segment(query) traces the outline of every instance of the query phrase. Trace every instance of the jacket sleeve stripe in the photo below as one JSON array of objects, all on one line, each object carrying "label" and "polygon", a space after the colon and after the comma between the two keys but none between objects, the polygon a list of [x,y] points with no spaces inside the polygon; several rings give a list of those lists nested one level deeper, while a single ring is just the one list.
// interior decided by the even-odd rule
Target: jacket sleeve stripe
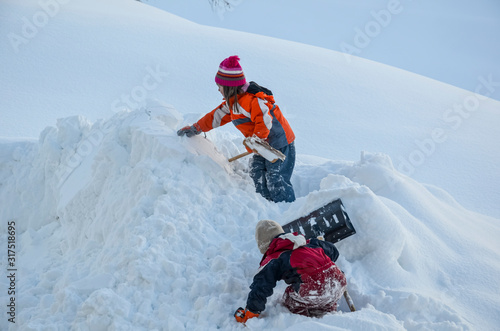
[{"label": "jacket sleeve stripe", "polygon": [[224,105],[223,105],[215,110],[212,123],[212,128],[216,128],[224,124],[226,124],[222,122],[224,117],[229,115],[229,112],[225,103]]},{"label": "jacket sleeve stripe", "polygon": [[235,126],[239,126],[238,125],[246,123],[251,122],[251,119],[249,118],[242,118],[234,120],[232,122]]},{"label": "jacket sleeve stripe", "polygon": [[[270,113],[269,108],[266,103],[266,100],[265,100],[258,98],[258,102],[263,115],[263,122],[268,130],[271,130],[272,126],[272,121],[273,119]],[[273,105],[273,110],[275,106],[276,105]]]}]

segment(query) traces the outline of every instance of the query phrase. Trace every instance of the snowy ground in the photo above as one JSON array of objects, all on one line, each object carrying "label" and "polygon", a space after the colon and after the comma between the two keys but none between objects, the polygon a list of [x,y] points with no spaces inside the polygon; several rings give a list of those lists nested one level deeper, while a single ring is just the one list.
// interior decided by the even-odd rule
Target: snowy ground
[{"label": "snowy ground", "polygon": [[[358,233],[338,244],[341,255],[338,263],[348,276],[349,290],[359,310],[351,314],[343,302],[338,313],[317,320],[289,314],[279,303],[284,284],[280,284],[261,318],[246,323],[251,330],[300,330],[311,327],[320,330],[494,330],[500,320],[498,236],[500,232],[497,183],[500,177],[497,126],[500,102],[394,68],[360,59],[354,65],[345,65],[343,55],[335,52],[260,36],[200,26],[134,1],[109,1],[105,4],[95,1],[60,2],[59,9],[35,35],[15,48],[7,37],[0,41],[5,63],[0,87],[2,112],[0,154],[1,243],[9,242],[7,222],[16,222],[16,296],[8,294],[9,278],[0,277],[0,301],[6,306],[12,296],[16,298],[16,326],[8,322],[6,313],[0,321],[0,329],[21,330],[190,330],[243,329],[231,316],[236,308],[245,304],[248,287],[260,259],[253,232],[257,220],[269,218],[283,223],[304,215],[332,199],[341,198]],[[272,204],[255,193],[247,171],[247,158],[230,165],[226,159],[243,150],[241,134],[226,127],[191,139],[177,137],[174,131],[220,103],[213,80],[218,64],[227,55],[240,54],[247,77],[271,88],[297,135],[298,162],[292,180],[299,198],[293,203]],[[36,21],[43,11],[37,1],[4,1],[0,5],[2,31],[23,36],[22,17]],[[7,248],[0,255],[1,270],[7,275]],[[31,130],[41,125],[37,139],[21,139],[19,135],[36,136]],[[488,92],[488,76],[477,84]],[[44,130],[44,121],[60,117]]]}]

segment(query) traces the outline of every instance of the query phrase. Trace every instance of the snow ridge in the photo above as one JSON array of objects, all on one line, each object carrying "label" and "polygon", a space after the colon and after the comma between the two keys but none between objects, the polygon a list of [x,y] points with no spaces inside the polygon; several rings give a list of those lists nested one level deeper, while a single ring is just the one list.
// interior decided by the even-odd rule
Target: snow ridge
[{"label": "snow ridge", "polygon": [[[184,119],[174,108],[163,106],[118,113],[109,120],[92,123],[81,117],[71,117],[59,120],[56,127],[44,129],[38,142],[4,142],[1,149],[2,198],[10,207],[6,217],[19,223],[22,266],[18,300],[23,303],[18,318],[18,330],[59,329],[90,330],[192,330],[241,329],[232,319],[232,311],[245,303],[248,288],[260,258],[254,239],[254,227],[261,218],[274,219],[283,224],[337,198],[341,197],[358,233],[338,244],[341,255],[338,263],[348,276],[349,289],[359,311],[351,314],[344,302],[340,307],[343,312],[315,320],[289,314],[279,303],[284,284],[279,284],[262,318],[246,323],[252,329],[281,329],[298,330],[304,327],[357,329],[400,330],[432,329],[461,330],[492,326],[492,320],[481,316],[494,316],[500,300],[491,294],[489,275],[500,272],[494,243],[472,237],[468,230],[472,219],[479,228],[476,233],[498,231],[498,227],[459,206],[450,196],[436,188],[424,186],[397,172],[388,156],[381,154],[363,153],[359,162],[341,162],[299,155],[294,182],[299,197],[295,203],[273,204],[256,194],[246,170],[246,160],[242,159],[230,165],[226,159],[238,152],[240,138],[223,132],[211,132],[208,137],[181,138],[174,134]],[[486,257],[481,261],[470,261],[476,253]],[[470,304],[477,296],[485,299]],[[489,272],[478,274],[478,268]]]}]

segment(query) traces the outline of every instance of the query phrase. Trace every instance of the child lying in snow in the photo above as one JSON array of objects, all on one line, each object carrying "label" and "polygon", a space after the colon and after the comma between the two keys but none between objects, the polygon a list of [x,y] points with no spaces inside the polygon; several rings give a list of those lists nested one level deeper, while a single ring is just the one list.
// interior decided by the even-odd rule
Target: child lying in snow
[{"label": "child lying in snow", "polygon": [[284,305],[293,313],[314,317],[320,317],[326,313],[336,311],[338,301],[342,296],[346,287],[346,280],[344,274],[333,262],[337,260],[339,253],[335,246],[331,243],[315,239],[307,240],[301,235],[285,233],[277,222],[269,220],[262,220],[257,224],[255,236],[259,249],[264,255],[261,261],[259,271],[254,277],[247,300],[246,309],[240,308],[236,311],[235,316],[238,322],[244,323],[250,318],[257,317],[264,310],[267,299],[272,294],[278,280],[284,280],[288,285],[283,296]]},{"label": "child lying in snow", "polygon": [[276,202],[284,201],[291,202],[295,200],[295,194],[290,180],[295,162],[294,134],[289,124],[274,101],[271,91],[261,87],[253,82],[247,83],[242,68],[239,63],[239,57],[232,56],[221,62],[215,81],[225,101],[220,105],[191,126],[187,126],[176,132],[180,136],[185,135],[189,137],[208,131],[231,122],[242,132],[245,137],[250,137],[254,135],[268,142],[271,146],[285,154],[286,158],[272,163],[259,155],[253,155],[250,164],[250,175],[254,182],[257,192],[267,199]]}]

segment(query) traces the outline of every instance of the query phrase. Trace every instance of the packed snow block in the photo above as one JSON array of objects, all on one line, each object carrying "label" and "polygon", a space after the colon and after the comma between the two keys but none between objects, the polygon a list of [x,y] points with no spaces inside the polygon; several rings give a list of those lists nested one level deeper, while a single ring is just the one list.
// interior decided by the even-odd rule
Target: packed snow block
[{"label": "packed snow block", "polygon": [[326,241],[334,243],[355,234],[356,232],[345,210],[341,200],[337,199],[303,217],[288,223],[282,227],[285,232],[297,232],[305,236],[307,239],[321,237]]}]

